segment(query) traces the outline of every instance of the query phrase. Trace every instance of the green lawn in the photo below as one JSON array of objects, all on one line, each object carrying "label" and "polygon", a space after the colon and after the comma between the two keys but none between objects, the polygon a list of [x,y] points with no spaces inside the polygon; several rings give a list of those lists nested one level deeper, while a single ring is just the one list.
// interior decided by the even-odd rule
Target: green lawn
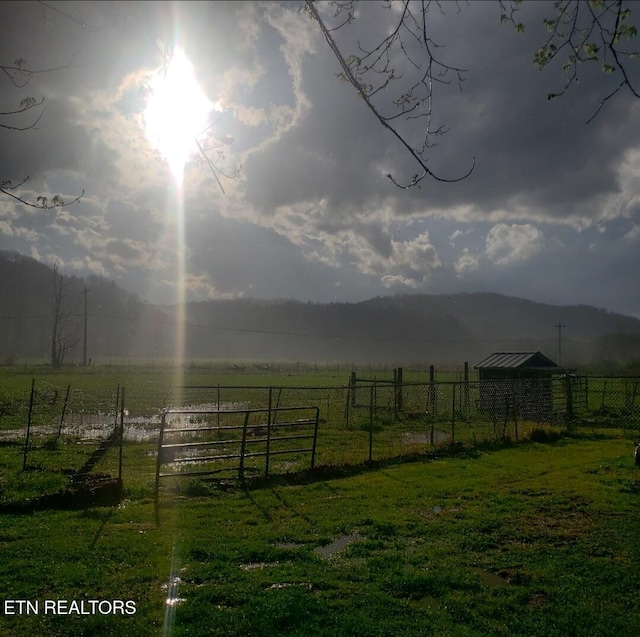
[{"label": "green lawn", "polygon": [[[125,500],[115,508],[1,514],[0,569],[4,600],[90,600],[134,600],[136,615],[0,615],[0,635],[325,635],[363,636],[404,635],[640,635],[640,471],[633,466],[631,442],[620,438],[587,436],[468,452],[461,455],[379,466],[324,471],[322,479],[272,482],[242,488],[234,481],[218,484],[185,482],[162,490],[159,527],[154,521],[152,444],[125,445]],[[0,502],[33,492],[33,481],[50,479],[20,472],[20,446],[0,446]],[[73,463],[75,450],[71,444],[55,450],[57,466]]]}]

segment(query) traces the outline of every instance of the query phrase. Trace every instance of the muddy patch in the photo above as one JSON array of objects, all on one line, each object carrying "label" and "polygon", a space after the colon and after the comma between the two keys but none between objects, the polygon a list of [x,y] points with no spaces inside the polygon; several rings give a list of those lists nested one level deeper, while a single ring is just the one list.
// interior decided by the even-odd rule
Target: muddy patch
[{"label": "muddy patch", "polygon": [[325,558],[330,558],[344,550],[349,545],[352,543],[364,539],[357,533],[354,533],[338,538],[328,545],[316,547],[313,552]]}]

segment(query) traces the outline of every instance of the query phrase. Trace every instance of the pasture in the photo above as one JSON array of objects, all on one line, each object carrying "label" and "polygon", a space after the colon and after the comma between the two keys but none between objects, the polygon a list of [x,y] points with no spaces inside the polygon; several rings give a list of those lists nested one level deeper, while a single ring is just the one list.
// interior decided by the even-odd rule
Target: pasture
[{"label": "pasture", "polygon": [[[345,409],[341,399],[320,404],[321,411],[336,403],[319,428],[317,470],[308,472],[306,457],[285,472],[240,483],[233,473],[212,479],[170,479],[160,492],[158,525],[154,514],[156,447],[153,437],[128,438],[123,446],[124,499],[116,505],[74,508],[44,503],[38,497],[64,489],[69,473],[83,463],[92,446],[79,435],[67,434],[52,442],[44,437],[29,457],[30,470],[22,471],[23,441],[9,438],[0,441],[0,577],[3,584],[0,635],[293,635],[393,636],[398,635],[640,635],[640,506],[640,470],[634,467],[629,429],[591,427],[572,432],[520,422],[517,443],[511,426],[508,436],[470,446],[470,435],[454,446],[402,441],[408,426],[424,432],[425,422],[392,421],[382,409],[374,422],[368,409],[346,426],[336,426]],[[126,385],[131,412],[149,417],[173,383],[170,371],[104,370],[39,377],[43,389],[73,383],[116,408],[108,383]],[[244,384],[326,387],[328,392],[337,379],[313,373],[297,377],[265,370]],[[23,401],[33,370],[3,372],[3,401],[6,413],[16,401]],[[231,379],[193,371],[189,381],[211,387]],[[111,450],[94,470],[114,475],[118,466],[117,450]],[[85,614],[68,612],[73,602],[109,602]],[[60,405],[43,402],[39,417],[57,420]],[[113,600],[135,603],[135,614],[120,613]],[[45,602],[63,601],[57,612],[44,612]],[[9,413],[0,420],[0,428],[14,427]],[[477,431],[461,422],[457,433]],[[16,600],[30,600],[31,607],[17,605]],[[371,441],[374,461],[367,459]]]}]

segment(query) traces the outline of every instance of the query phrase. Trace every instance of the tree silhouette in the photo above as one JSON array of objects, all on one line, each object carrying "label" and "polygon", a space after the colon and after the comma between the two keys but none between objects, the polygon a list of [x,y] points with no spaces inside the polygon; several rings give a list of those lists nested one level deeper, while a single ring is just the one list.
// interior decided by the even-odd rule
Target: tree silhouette
[{"label": "tree silhouette", "polygon": [[79,300],[75,305],[70,303],[68,292],[73,280],[66,277],[59,272],[59,260],[52,265],[52,276],[51,337],[51,366],[59,369],[64,363],[66,355],[79,341],[79,337],[77,337],[78,325],[73,319],[77,316],[79,308]]}]

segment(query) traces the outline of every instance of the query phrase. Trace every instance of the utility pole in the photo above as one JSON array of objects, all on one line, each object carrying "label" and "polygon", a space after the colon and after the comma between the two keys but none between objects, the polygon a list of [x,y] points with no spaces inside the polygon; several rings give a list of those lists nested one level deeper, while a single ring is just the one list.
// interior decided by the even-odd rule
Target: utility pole
[{"label": "utility pole", "polygon": [[83,366],[86,367],[87,365],[87,334],[88,312],[88,305],[87,301],[89,289],[85,286],[82,291],[84,298],[84,328],[83,351]]},{"label": "utility pole", "polygon": [[562,367],[562,328],[566,327],[566,324],[559,323],[554,326],[558,328],[558,363],[559,367]]}]

